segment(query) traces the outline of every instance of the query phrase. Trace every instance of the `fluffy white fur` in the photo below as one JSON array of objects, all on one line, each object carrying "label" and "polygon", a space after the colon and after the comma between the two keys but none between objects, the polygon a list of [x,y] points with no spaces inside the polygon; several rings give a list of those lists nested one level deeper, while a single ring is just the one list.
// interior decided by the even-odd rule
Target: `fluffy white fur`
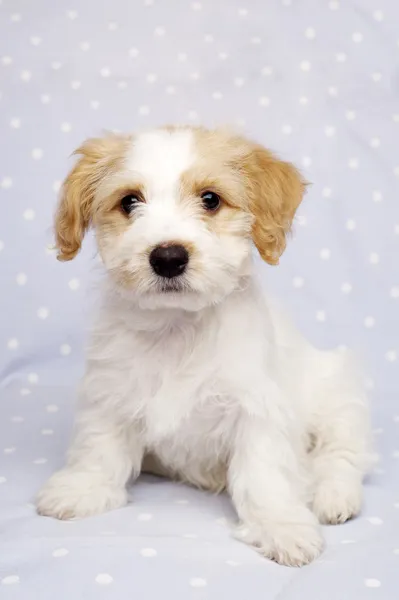
[{"label": "fluffy white fur", "polygon": [[[218,235],[208,229],[192,205],[183,205],[177,200],[180,176],[198,159],[192,131],[187,129],[175,132],[156,131],[141,135],[130,145],[121,166],[98,185],[93,202],[99,204],[115,185],[139,174],[145,188],[146,200],[122,234],[100,233],[99,245],[104,262],[110,273],[122,270],[135,273],[135,285],[126,289],[109,276],[87,352],[87,367],[81,390],[75,433],[64,469],[54,475],[37,496],[38,513],[62,519],[86,517],[124,506],[127,501],[126,484],[147,467],[213,491],[228,490],[239,518],[238,536],[281,564],[300,566],[316,558],[322,551],[323,539],[319,523],[341,523],[357,514],[361,508],[363,478],[369,462],[367,405],[353,365],[345,352],[320,352],[309,345],[257,286],[251,256],[251,241],[247,235]],[[185,273],[181,291],[162,292],[148,262],[148,247],[178,239],[196,247],[198,263]],[[249,216],[243,213],[237,217],[242,231],[248,231]]]}]

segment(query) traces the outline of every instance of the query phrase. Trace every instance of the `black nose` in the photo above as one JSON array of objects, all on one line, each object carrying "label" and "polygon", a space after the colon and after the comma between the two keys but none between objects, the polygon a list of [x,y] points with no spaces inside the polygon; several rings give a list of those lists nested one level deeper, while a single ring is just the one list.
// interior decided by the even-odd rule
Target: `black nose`
[{"label": "black nose", "polygon": [[181,245],[161,245],[154,248],[151,253],[149,260],[152,267],[156,274],[163,277],[172,278],[181,275],[184,271],[189,260],[189,255],[186,249]]}]

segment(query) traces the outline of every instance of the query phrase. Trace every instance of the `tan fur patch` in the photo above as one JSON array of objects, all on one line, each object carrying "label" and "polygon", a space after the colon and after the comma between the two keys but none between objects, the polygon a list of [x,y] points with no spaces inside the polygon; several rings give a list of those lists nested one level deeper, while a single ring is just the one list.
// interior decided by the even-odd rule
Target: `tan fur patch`
[{"label": "tan fur patch", "polygon": [[81,156],[77,163],[67,177],[62,187],[59,204],[55,217],[55,234],[59,260],[71,260],[79,251],[85,233],[93,217],[93,202],[97,187],[105,178],[119,169],[124,155],[131,139],[129,136],[108,135],[103,138],[89,139],[73,153]]}]

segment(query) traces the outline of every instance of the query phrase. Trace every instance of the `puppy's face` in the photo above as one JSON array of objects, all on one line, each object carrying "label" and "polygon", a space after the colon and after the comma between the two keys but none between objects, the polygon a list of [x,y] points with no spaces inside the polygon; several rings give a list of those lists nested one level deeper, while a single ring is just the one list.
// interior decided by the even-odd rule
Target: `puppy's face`
[{"label": "puppy's face", "polygon": [[158,129],[133,136],[111,136],[86,141],[76,152],[81,157],[64,183],[56,219],[56,236],[60,260],[71,260],[78,252],[85,232],[90,225],[94,227],[100,254],[105,266],[119,288],[136,299],[141,306],[149,308],[174,307],[196,310],[219,301],[236,288],[248,273],[252,240],[267,263],[276,264],[285,247],[285,238],[303,194],[304,183],[293,166],[278,160],[261,146],[229,133],[198,128],[179,127]]}]

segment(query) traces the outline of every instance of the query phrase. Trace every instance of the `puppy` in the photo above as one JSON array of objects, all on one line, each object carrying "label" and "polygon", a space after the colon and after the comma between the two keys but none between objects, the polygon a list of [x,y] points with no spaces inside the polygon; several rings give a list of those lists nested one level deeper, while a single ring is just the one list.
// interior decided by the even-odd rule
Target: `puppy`
[{"label": "puppy", "polygon": [[266,263],[277,264],[305,188],[304,179],[290,163],[282,162],[262,146],[226,131],[187,127],[167,127],[130,136],[111,136],[88,140],[76,151],[80,159],[64,183],[55,223],[59,260],[73,260],[89,227],[93,227],[106,274],[102,303],[93,327],[76,420],[76,428],[65,468],[51,477],[36,499],[39,514],[64,519],[86,517],[124,506],[127,502],[126,482],[148,468],[214,492],[228,490],[239,518],[238,536],[268,557],[284,565],[302,566],[319,556],[324,545],[319,523],[342,523],[360,512],[362,496],[362,481],[369,464],[369,429],[367,404],[349,357],[343,352],[322,352],[310,346],[260,290],[255,278],[252,257],[252,241]]}]

